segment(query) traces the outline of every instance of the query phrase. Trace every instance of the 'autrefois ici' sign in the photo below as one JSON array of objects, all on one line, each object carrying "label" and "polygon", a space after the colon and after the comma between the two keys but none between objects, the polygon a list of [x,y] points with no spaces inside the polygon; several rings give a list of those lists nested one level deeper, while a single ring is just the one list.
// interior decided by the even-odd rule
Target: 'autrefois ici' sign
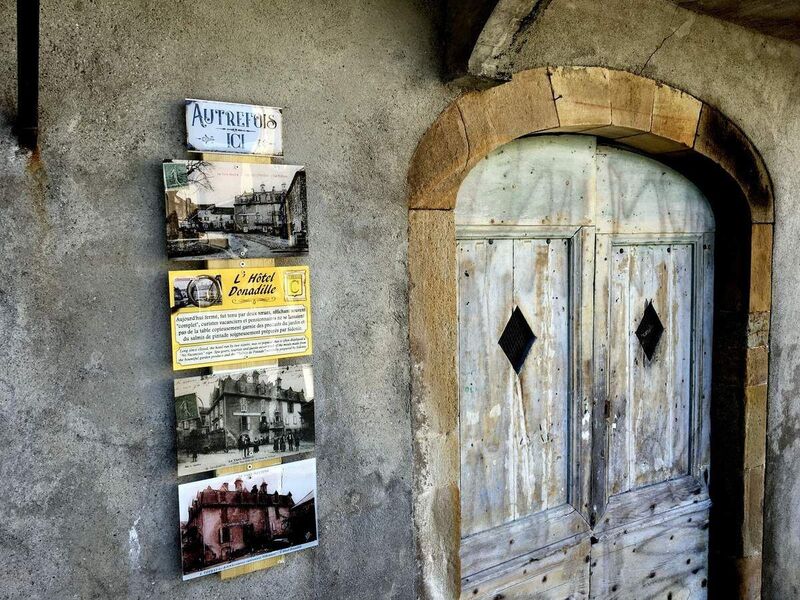
[{"label": "'autrefois ici' sign", "polygon": [[283,155],[282,142],[282,113],[280,108],[190,99],[186,99],[187,146],[190,151],[223,152],[279,156]]}]

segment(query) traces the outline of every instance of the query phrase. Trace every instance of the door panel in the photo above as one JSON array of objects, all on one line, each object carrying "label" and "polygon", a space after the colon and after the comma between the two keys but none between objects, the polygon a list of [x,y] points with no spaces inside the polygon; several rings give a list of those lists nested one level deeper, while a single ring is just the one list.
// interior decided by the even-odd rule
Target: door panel
[{"label": "door panel", "polygon": [[[459,374],[461,386],[460,425],[462,499],[462,533],[463,537],[563,504],[567,502],[569,385],[569,248],[566,240],[461,240],[458,247],[460,281],[459,322],[460,355]],[[515,306],[519,307],[536,337],[518,377],[498,343]]]},{"label": "door panel", "polygon": [[[637,244],[615,244],[611,245],[609,321],[609,376],[608,397],[610,412],[608,486],[610,496],[688,474],[692,377],[690,356],[692,344],[692,244]],[[655,323],[663,327],[652,358],[648,358],[635,332],[644,318],[649,303],[654,311]]]},{"label": "door panel", "polygon": [[706,594],[708,543],[708,506],[706,502],[699,511],[696,504],[680,511],[674,511],[659,519],[647,519],[635,528],[617,528],[596,535],[597,542],[592,546],[591,579],[591,598],[602,599],[641,599],[652,598],[691,599],[704,598]]},{"label": "door panel", "polygon": [[518,512],[516,488],[520,465],[511,435],[517,423],[514,414],[517,382],[515,375],[497,342],[513,309],[513,240],[477,240],[460,242],[458,248],[459,274],[459,345],[461,480],[462,500],[462,537],[486,530],[515,519]]},{"label": "door panel", "polygon": [[[713,294],[713,214],[699,190],[674,171],[647,158],[566,136],[542,141],[521,140],[485,159],[464,181],[456,208],[458,248],[461,541],[462,598],[699,598],[706,598],[709,498],[708,492],[710,379]],[[537,338],[517,374],[498,343],[514,310],[518,309]]]},{"label": "door panel", "polygon": [[569,315],[569,264],[568,239],[546,240],[514,240],[514,303],[523,313],[537,338],[517,379],[514,402],[517,413],[515,421],[521,425],[515,432],[515,443],[511,445],[520,462],[519,479],[517,486],[519,515],[525,515],[565,504],[567,500],[569,414],[570,348]]},{"label": "door panel", "polygon": [[[604,419],[598,419],[595,456],[605,455],[605,476],[598,476],[593,492],[597,518],[591,555],[591,598],[704,598],[707,552],[708,488],[702,473],[707,455],[707,386],[711,311],[711,245],[707,234],[666,235],[598,235],[596,315],[596,344],[597,398],[606,405]],[[660,330],[660,336],[652,337],[655,329]]]},{"label": "door panel", "polygon": [[[458,241],[459,303],[459,353],[462,534],[461,562],[465,585],[471,575],[588,530],[588,524],[571,503],[582,506],[571,485],[572,402],[571,281],[571,238],[529,239],[462,239]],[[536,337],[518,376],[498,343],[514,308],[519,308]]]},{"label": "door panel", "polygon": [[500,598],[504,600],[581,600],[589,597],[589,564],[587,560],[590,550],[590,541],[587,535],[579,538],[569,538],[561,543],[549,546],[529,555],[510,561],[499,566],[482,571],[475,576],[466,579],[462,588],[461,599],[496,600]]}]

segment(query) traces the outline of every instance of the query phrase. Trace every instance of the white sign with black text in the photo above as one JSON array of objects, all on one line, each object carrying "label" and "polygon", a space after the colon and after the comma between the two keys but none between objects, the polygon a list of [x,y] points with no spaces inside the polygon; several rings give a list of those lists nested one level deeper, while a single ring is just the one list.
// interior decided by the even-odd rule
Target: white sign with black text
[{"label": "white sign with black text", "polygon": [[282,139],[282,108],[190,99],[186,99],[187,146],[190,151],[215,152],[277,156],[283,156]]}]

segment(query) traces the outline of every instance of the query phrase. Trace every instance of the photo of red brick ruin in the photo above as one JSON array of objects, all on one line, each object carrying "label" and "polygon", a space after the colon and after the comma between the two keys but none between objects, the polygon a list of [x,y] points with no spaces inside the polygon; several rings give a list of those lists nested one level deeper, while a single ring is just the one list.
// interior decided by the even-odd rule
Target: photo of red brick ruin
[{"label": "photo of red brick ruin", "polygon": [[[220,570],[213,568],[223,565],[227,568],[253,559],[296,551],[316,544],[317,532],[313,465],[302,465],[315,461],[309,460],[271,468],[239,476],[223,477],[198,482],[181,487],[192,487],[197,490],[192,496],[181,491],[181,515],[188,511],[188,518],[180,522],[184,580]],[[295,485],[277,488],[271,483],[280,470],[294,468],[311,473],[307,486]],[[300,497],[291,490],[312,487]],[[184,507],[184,497],[191,498],[189,505]]]}]

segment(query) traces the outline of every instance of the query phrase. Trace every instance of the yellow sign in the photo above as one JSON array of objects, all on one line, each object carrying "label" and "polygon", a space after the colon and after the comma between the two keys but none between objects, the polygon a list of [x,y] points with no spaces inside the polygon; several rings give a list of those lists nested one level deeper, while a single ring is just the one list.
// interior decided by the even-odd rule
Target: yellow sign
[{"label": "yellow sign", "polygon": [[180,370],[211,366],[255,364],[268,360],[310,355],[312,351],[311,320],[308,266],[291,267],[260,267],[187,271],[169,271],[169,283],[171,288],[173,369]]}]

